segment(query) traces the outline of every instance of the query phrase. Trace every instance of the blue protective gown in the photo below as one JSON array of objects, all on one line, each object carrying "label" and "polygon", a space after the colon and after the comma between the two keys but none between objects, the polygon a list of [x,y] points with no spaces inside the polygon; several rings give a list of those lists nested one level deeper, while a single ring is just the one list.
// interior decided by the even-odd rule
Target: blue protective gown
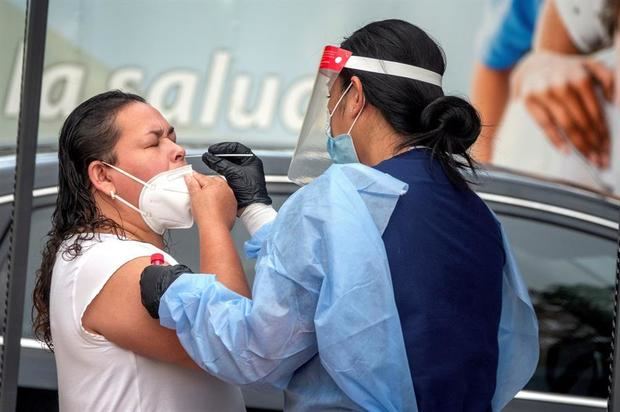
[{"label": "blue protective gown", "polygon": [[[446,182],[441,169],[428,167],[431,161],[426,151],[416,151],[388,160],[374,169],[358,164],[333,166],[310,185],[300,189],[283,205],[275,221],[261,228],[245,246],[248,254],[257,258],[252,300],[239,296],[218,283],[214,275],[184,274],[171,285],[162,298],[159,312],[162,325],[175,330],[188,354],[207,371],[227,381],[242,385],[272,385],[285,390],[285,407],[290,410],[357,410],[414,411],[470,410],[499,410],[529,381],[538,360],[538,328],[532,305],[498,222],[473,193],[461,194]],[[444,204],[435,204],[433,200],[461,202],[461,212],[448,220],[461,226],[438,222]],[[477,223],[491,226],[480,230],[483,234],[473,238]],[[481,220],[466,213],[473,204]],[[460,207],[455,204],[444,212],[454,213]],[[430,228],[429,237],[415,231]],[[479,240],[491,250],[478,249]],[[451,404],[441,400],[455,397]]]}]

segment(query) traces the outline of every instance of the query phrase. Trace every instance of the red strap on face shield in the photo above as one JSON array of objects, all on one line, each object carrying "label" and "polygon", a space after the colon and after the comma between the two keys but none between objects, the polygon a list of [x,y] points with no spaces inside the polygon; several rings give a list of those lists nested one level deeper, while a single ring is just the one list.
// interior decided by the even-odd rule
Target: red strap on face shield
[{"label": "red strap on face shield", "polygon": [[339,73],[342,69],[351,55],[352,55],[352,52],[335,46],[326,46],[324,49],[319,68],[321,70],[327,70],[334,71]]}]

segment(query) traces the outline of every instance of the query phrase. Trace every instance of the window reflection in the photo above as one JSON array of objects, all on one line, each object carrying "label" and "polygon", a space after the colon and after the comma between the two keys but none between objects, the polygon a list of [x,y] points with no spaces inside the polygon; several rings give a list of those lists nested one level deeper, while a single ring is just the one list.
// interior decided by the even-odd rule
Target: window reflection
[{"label": "window reflection", "polygon": [[615,278],[616,241],[601,238],[584,232],[539,222],[504,215],[501,220],[510,238],[519,266],[528,285],[540,325],[540,361],[534,376],[525,389],[556,393],[606,398],[608,381]]}]

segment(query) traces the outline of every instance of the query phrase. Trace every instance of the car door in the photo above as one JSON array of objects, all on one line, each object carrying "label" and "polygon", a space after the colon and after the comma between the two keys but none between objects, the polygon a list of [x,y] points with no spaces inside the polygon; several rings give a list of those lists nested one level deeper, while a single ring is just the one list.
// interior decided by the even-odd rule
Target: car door
[{"label": "car door", "polygon": [[609,376],[609,363],[614,297],[617,242],[617,223],[609,219],[569,208],[523,199],[522,195],[517,197],[487,193],[479,193],[497,214],[510,240],[517,262],[528,287],[537,314],[540,331],[540,359],[535,374],[525,388],[506,408],[507,412],[528,411],[541,411],[589,412],[606,410]]}]

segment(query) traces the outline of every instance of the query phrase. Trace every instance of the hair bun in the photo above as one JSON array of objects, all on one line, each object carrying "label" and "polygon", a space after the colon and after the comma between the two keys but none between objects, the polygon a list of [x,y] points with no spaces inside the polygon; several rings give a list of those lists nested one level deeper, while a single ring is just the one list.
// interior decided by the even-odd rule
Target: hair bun
[{"label": "hair bun", "polygon": [[425,107],[420,116],[421,127],[423,132],[426,136],[424,143],[441,151],[458,155],[466,153],[479,136],[481,128],[481,120],[475,108],[468,102],[461,98],[453,96],[441,96]]}]

